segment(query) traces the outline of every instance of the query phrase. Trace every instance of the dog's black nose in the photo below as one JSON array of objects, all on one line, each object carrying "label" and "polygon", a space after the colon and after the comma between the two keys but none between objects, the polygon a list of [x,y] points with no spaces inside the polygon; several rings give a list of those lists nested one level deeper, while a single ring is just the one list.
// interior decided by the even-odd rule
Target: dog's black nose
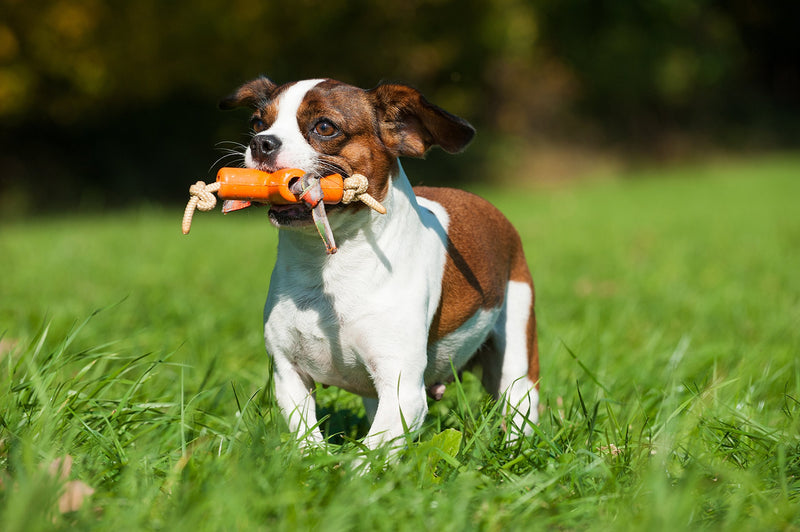
[{"label": "dog's black nose", "polygon": [[250,148],[253,158],[261,160],[275,155],[281,146],[281,142],[279,138],[273,135],[257,135],[250,141]]}]

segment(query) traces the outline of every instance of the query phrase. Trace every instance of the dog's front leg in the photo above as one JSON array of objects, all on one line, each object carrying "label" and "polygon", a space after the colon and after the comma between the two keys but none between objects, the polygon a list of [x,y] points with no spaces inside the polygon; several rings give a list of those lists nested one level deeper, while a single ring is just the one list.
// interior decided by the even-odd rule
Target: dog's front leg
[{"label": "dog's front leg", "polygon": [[371,428],[364,441],[366,446],[373,449],[386,444],[394,445],[402,443],[397,440],[404,435],[406,429],[410,432],[418,430],[422,425],[428,409],[423,376],[423,371],[417,371],[408,368],[388,370],[388,368],[382,368],[378,375],[373,375],[378,397],[378,402]]},{"label": "dog's front leg", "polygon": [[274,357],[274,378],[276,398],[283,414],[289,426],[291,432],[295,433],[302,446],[317,443],[321,443],[323,439],[316,416],[315,391],[314,381],[306,375],[302,375],[287,361],[281,357]]}]

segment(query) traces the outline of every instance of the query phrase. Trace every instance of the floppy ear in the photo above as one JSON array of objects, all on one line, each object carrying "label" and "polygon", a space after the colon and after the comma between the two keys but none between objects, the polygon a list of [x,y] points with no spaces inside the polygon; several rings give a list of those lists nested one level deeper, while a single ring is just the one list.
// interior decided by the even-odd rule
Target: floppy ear
[{"label": "floppy ear", "polygon": [[277,85],[266,77],[262,76],[241,86],[233,93],[219,102],[219,108],[223,110],[228,110],[240,107],[250,107],[254,109],[258,107],[260,103],[268,99],[270,95]]},{"label": "floppy ear", "polygon": [[438,145],[450,154],[462,151],[473,138],[475,130],[468,122],[428,102],[420,92],[410,87],[402,85],[386,84],[377,87],[367,92],[377,110],[381,138],[389,150],[396,156],[422,157],[431,146]]}]

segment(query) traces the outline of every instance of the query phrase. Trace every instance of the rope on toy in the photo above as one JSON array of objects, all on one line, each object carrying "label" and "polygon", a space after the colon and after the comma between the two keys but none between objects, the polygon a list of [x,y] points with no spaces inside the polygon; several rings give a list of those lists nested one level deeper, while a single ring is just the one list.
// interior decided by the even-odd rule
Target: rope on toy
[{"label": "rope on toy", "polygon": [[217,200],[213,193],[218,192],[222,183],[216,182],[207,185],[204,181],[199,181],[190,187],[190,198],[185,209],[182,224],[182,230],[183,234],[188,234],[190,230],[195,208],[204,211],[209,211],[215,207]]},{"label": "rope on toy", "polygon": [[348,204],[356,200],[360,201],[380,214],[386,214],[386,208],[379,202],[366,192],[369,183],[367,177],[361,174],[355,174],[343,180],[344,189],[341,203]]}]

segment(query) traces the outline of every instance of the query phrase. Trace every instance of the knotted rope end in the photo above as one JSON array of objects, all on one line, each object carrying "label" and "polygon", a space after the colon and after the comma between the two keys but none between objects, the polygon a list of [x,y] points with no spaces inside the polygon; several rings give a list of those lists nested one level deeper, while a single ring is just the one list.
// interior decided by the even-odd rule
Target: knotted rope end
[{"label": "knotted rope end", "polygon": [[196,208],[202,211],[208,211],[214,208],[216,204],[216,198],[213,194],[220,189],[221,183],[217,182],[207,184],[201,180],[190,186],[190,198],[185,209],[182,221],[182,232],[184,235],[190,232],[193,216]]},{"label": "knotted rope end", "polygon": [[344,190],[342,200],[342,204],[348,204],[355,200],[359,200],[372,209],[381,214],[386,214],[387,210],[382,204],[366,192],[368,188],[368,181],[367,177],[361,174],[355,174],[345,179],[343,183]]}]

